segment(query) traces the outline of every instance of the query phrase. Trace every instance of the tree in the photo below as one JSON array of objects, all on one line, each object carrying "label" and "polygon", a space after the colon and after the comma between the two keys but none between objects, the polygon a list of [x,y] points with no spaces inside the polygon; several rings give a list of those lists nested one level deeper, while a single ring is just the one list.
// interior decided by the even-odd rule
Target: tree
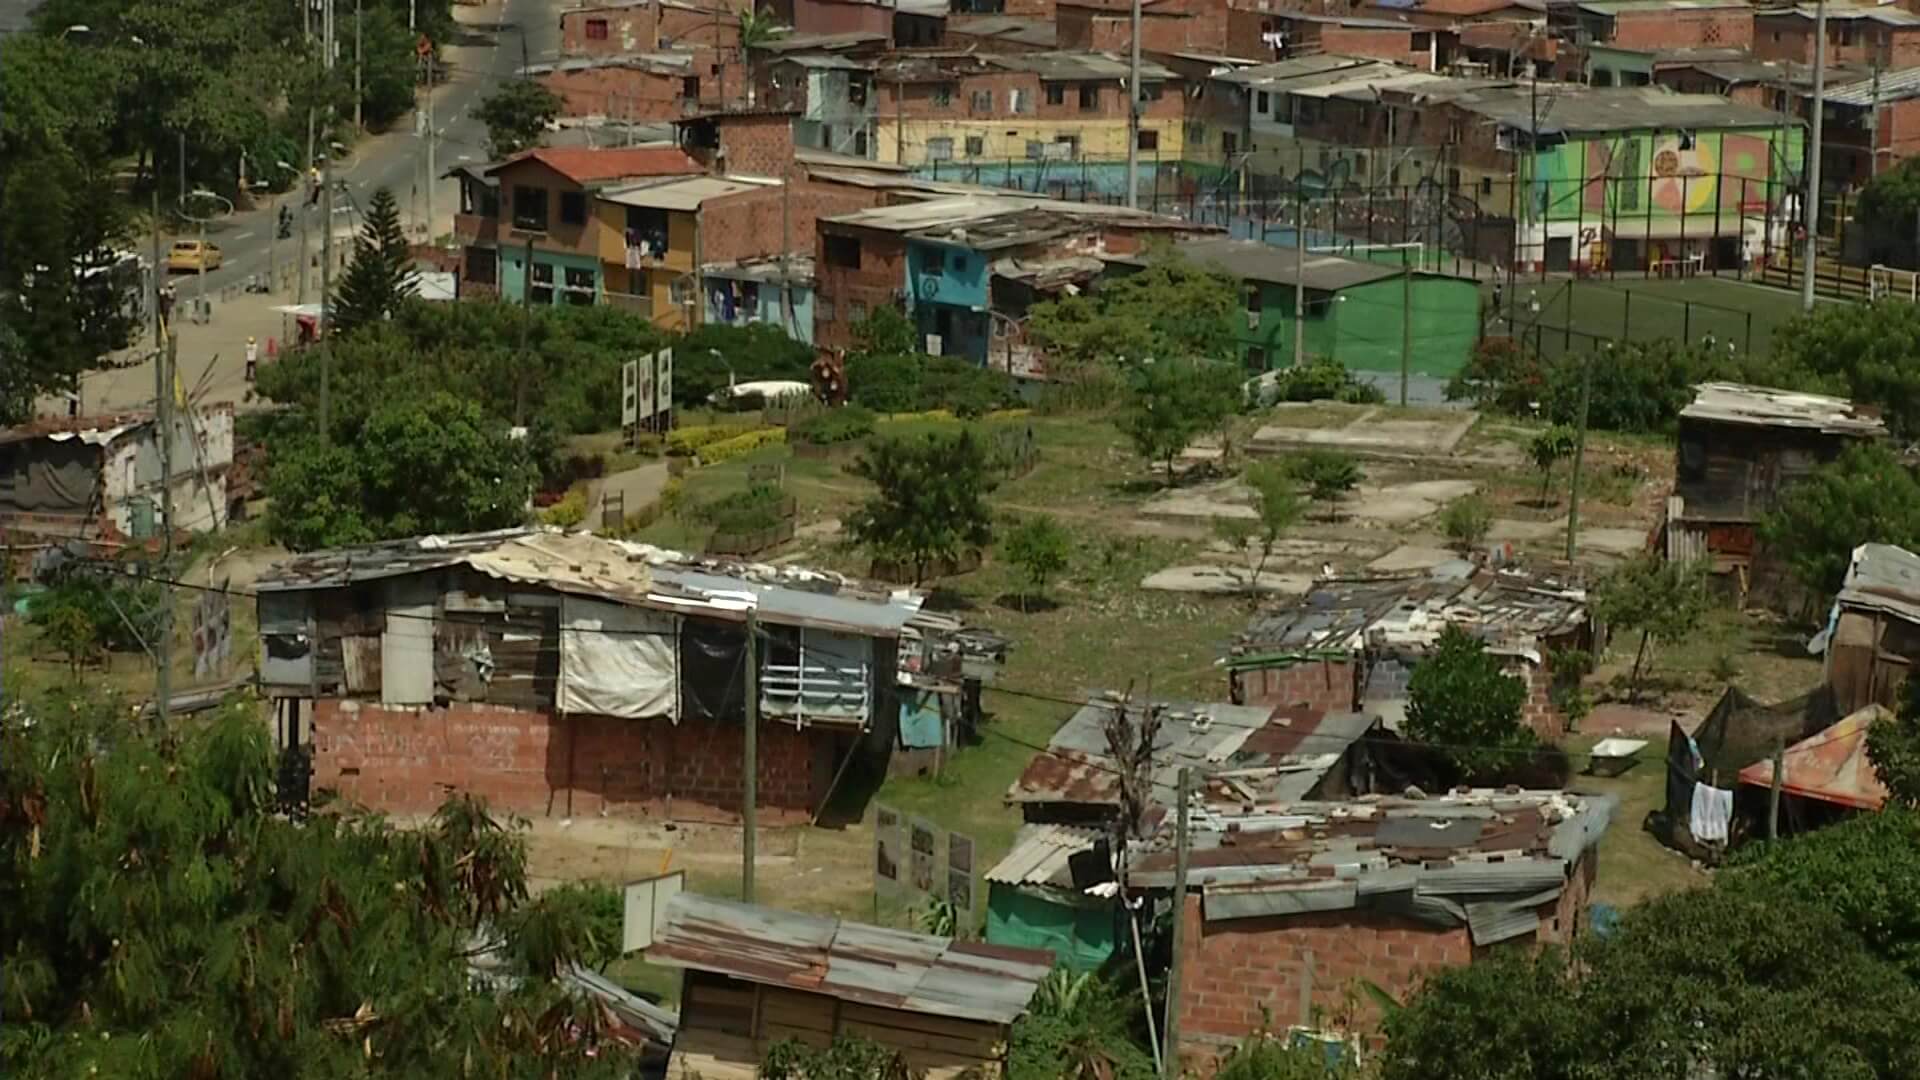
[{"label": "tree", "polygon": [[1284,469],[1272,463],[1259,463],[1246,469],[1245,482],[1252,493],[1253,518],[1225,517],[1214,519],[1216,535],[1249,561],[1245,585],[1249,599],[1257,598],[1260,591],[1260,578],[1281,536],[1298,521],[1303,512],[1293,482]]},{"label": "tree", "polygon": [[1879,262],[1910,262],[1915,256],[1916,212],[1920,210],[1920,167],[1911,159],[1905,159],[1875,174],[1861,191],[1853,215],[1865,227],[1873,260]]},{"label": "tree", "polygon": [[1549,506],[1549,492],[1554,467],[1560,461],[1571,456],[1575,447],[1576,436],[1572,428],[1557,424],[1535,434],[1528,444],[1528,457],[1542,476],[1540,505]]},{"label": "tree", "polygon": [[267,489],[270,501],[268,528],[275,540],[298,551],[433,533],[470,532],[518,525],[524,520],[536,473],[522,443],[508,436],[505,423],[488,419],[476,403],[438,392],[426,397],[398,399],[370,416],[355,441],[324,447],[310,437],[286,441],[271,460]]},{"label": "tree", "polygon": [[[0,950],[7,958],[7,1029],[0,1033],[0,1071],[10,1076],[274,1076],[459,1077],[477,1064],[514,1076],[618,1077],[632,1074],[638,1059],[610,1036],[602,1007],[553,983],[550,972],[586,958],[568,950],[595,942],[542,902],[528,899],[524,822],[495,820],[479,801],[456,797],[421,828],[399,829],[378,817],[348,812],[293,820],[276,806],[276,757],[257,703],[235,699],[195,724],[160,729],[129,723],[126,702],[68,694],[12,703],[0,758]],[[478,990],[468,966],[476,940],[493,942],[512,985]],[[526,940],[536,927],[557,949],[535,948]],[[545,953],[543,966],[526,966],[520,958]]]},{"label": "tree", "polygon": [[952,436],[931,434],[919,439],[895,438],[873,442],[851,471],[874,484],[878,490],[847,518],[848,535],[875,557],[910,570],[912,583],[918,586],[934,567],[987,547],[992,541],[991,512],[984,497],[997,485],[988,472],[985,448],[969,429]]},{"label": "tree", "polygon": [[756,1074],[763,1080],[911,1080],[916,1074],[899,1050],[885,1046],[859,1035],[839,1035],[824,1047],[817,1047],[793,1038],[784,1039],[770,1046]]},{"label": "tree", "polygon": [[1920,353],[1920,307],[1904,300],[1892,299],[1869,304],[1821,304],[1777,327],[1772,339],[1772,362],[1784,372],[1801,374],[1788,388],[1824,391],[1850,395],[1854,400],[1879,406],[1891,431],[1908,440],[1920,435],[1920,368],[1911,359]]},{"label": "tree", "polygon": [[[1073,539],[1053,516],[1036,514],[1022,521],[1001,540],[1002,553],[1011,562],[1020,568],[1032,593],[1044,600],[1046,580],[1068,567]],[[1022,610],[1026,609],[1027,593],[1021,595]]]},{"label": "tree", "polygon": [[1050,372],[1073,379],[1086,370],[1119,361],[1131,363],[1208,360],[1231,364],[1237,351],[1233,320],[1241,314],[1241,283],[1224,273],[1202,267],[1170,251],[1151,254],[1146,268],[1107,280],[1091,295],[1079,295],[1033,305],[1028,321],[1029,335],[1047,354]]},{"label": "tree", "polygon": [[1025,1014],[1013,1024],[1008,1057],[1008,1080],[1150,1080],[1157,1075],[1150,1051],[1131,1021],[1140,1014],[1134,990],[1092,972],[1076,973],[1058,966],[1041,983]]},{"label": "tree", "polygon": [[1842,586],[1854,548],[1863,543],[1886,543],[1910,548],[1920,545],[1920,483],[1893,452],[1879,444],[1860,444],[1847,448],[1838,459],[1821,466],[1782,493],[1775,508],[1761,519],[1759,533],[1767,547],[1784,559],[1790,572],[1802,585],[1819,595],[1830,595]]},{"label": "tree", "polygon": [[[1878,776],[1892,801],[1910,808],[1920,808],[1920,679],[1908,678],[1902,686],[1899,707],[1894,716],[1879,718],[1868,731],[1868,754]],[[1916,948],[1920,950],[1920,935],[1916,935]]]},{"label": "tree", "polygon": [[374,191],[360,235],[355,240],[353,258],[337,294],[331,318],[333,330],[344,335],[361,326],[385,319],[418,290],[410,243],[405,238],[395,197],[387,187]]},{"label": "tree", "polygon": [[1468,554],[1478,549],[1490,531],[1492,522],[1492,511],[1483,497],[1475,493],[1459,497],[1448,503],[1441,515],[1441,528],[1448,540],[1463,554]]},{"label": "tree", "polygon": [[1327,504],[1329,517],[1337,516],[1338,502],[1345,494],[1356,488],[1363,477],[1362,471],[1352,455],[1339,451],[1324,449],[1311,449],[1296,455],[1289,465],[1293,475],[1306,484],[1313,500]]},{"label": "tree", "polygon": [[1218,429],[1224,419],[1238,408],[1242,399],[1236,372],[1228,365],[1180,360],[1163,360],[1141,365],[1134,375],[1131,406],[1119,423],[1139,453],[1151,461],[1164,463],[1168,485],[1175,483],[1175,459],[1200,434]]},{"label": "tree", "polygon": [[1524,681],[1505,672],[1501,660],[1488,652],[1484,643],[1451,624],[1442,631],[1434,647],[1415,665],[1409,680],[1405,731],[1412,740],[1444,747],[1443,752],[1467,778],[1492,776],[1513,763],[1517,752],[1531,749],[1538,743],[1533,731],[1521,722],[1528,691]]},{"label": "tree", "polygon": [[[1877,813],[1860,814],[1781,841],[1749,846],[1736,852],[1730,875],[1747,887],[1783,895],[1816,897],[1876,952],[1899,966],[1920,984],[1920,814],[1914,813],[1910,770],[1896,778],[1875,754],[1870,734],[1869,753],[1891,790],[1897,783],[1896,802]],[[1911,769],[1911,757],[1895,767]],[[1902,715],[1911,715],[1910,702]]]},{"label": "tree", "polygon": [[755,10],[750,6],[740,11],[738,19],[739,46],[744,63],[746,83],[750,86],[754,85],[754,50],[762,48],[786,35],[786,30],[771,7]]},{"label": "tree", "polygon": [[1669,561],[1656,553],[1645,553],[1615,568],[1599,582],[1594,594],[1594,615],[1614,632],[1641,634],[1629,678],[1629,701],[1638,701],[1650,641],[1674,644],[1693,634],[1704,620],[1708,603],[1704,566],[1696,560]]},{"label": "tree", "polygon": [[517,79],[504,82],[479,104],[473,115],[487,126],[491,154],[496,158],[507,157],[537,145],[542,134],[561,112],[561,99],[538,82],[528,79]]},{"label": "tree", "polygon": [[705,408],[712,393],[727,387],[730,376],[734,381],[775,380],[810,381],[811,348],[791,338],[777,326],[759,322],[735,327],[722,323],[706,323],[674,341],[673,397],[677,406]]}]

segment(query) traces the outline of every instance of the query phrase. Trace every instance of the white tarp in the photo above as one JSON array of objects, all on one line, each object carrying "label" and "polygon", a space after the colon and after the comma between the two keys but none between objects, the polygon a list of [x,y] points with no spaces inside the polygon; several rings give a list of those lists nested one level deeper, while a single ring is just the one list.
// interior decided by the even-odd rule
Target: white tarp
[{"label": "white tarp", "polygon": [[561,661],[557,704],[562,712],[633,718],[679,718],[678,685],[678,618],[671,614],[566,595],[561,607]]}]

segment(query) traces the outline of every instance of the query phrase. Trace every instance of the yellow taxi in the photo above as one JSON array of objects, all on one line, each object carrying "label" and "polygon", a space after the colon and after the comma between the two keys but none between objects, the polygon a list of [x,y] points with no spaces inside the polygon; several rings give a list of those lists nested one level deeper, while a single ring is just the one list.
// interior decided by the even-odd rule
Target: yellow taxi
[{"label": "yellow taxi", "polygon": [[217,245],[196,240],[176,240],[172,245],[166,259],[167,269],[171,272],[190,272],[211,271],[219,268],[223,261],[223,254]]}]

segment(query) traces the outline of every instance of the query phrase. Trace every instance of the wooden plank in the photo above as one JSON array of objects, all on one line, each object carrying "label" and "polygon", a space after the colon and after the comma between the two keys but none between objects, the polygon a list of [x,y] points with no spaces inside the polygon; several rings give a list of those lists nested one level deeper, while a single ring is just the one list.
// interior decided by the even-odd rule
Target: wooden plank
[{"label": "wooden plank", "polygon": [[843,1014],[845,1021],[934,1034],[963,1039],[997,1042],[1003,1038],[1000,1025],[979,1021],[964,1020],[867,1005],[848,1003]]},{"label": "wooden plank", "polygon": [[760,1024],[779,1024],[832,1034],[835,1029],[831,1001],[809,1002],[788,997],[777,998],[770,994],[763,998],[759,1014]]},{"label": "wooden plank", "polygon": [[789,1039],[795,1040],[810,1046],[824,1048],[832,1042],[833,1035],[829,1032],[768,1022],[763,1026],[762,1041],[768,1045]]},{"label": "wooden plank", "polygon": [[997,1041],[965,1039],[863,1023],[847,1021],[843,1023],[841,1030],[846,1033],[857,1034],[879,1043],[897,1048],[949,1053],[961,1056],[988,1058],[994,1057],[998,1049]]},{"label": "wooden plank", "polygon": [[751,1008],[754,1002],[754,992],[752,988],[741,988],[737,989],[705,983],[695,982],[689,988],[689,1001],[704,1004],[711,1004]]}]

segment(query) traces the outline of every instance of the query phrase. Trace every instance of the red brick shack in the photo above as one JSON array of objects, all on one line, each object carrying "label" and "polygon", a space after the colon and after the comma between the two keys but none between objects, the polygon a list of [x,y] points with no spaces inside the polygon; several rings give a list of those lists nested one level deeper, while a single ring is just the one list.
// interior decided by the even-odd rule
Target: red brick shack
[{"label": "red brick shack", "polygon": [[[1184,1063],[1201,1067],[1265,1023],[1344,1039],[1373,1028],[1377,1017],[1359,983],[1365,979],[1402,998],[1427,971],[1468,964],[1500,943],[1566,943],[1584,931],[1599,842],[1615,809],[1614,798],[1541,791],[1511,793],[1477,790],[1437,798],[1369,797],[1343,802],[1236,806],[1210,802],[1196,812],[1187,893],[1178,900],[1186,928],[1183,976],[1178,1004]],[[1151,889],[1173,885],[1173,837],[1162,834],[1152,851],[1138,858],[1130,882]]]},{"label": "red brick shack", "polygon": [[284,737],[312,746],[314,784],[376,809],[395,812],[431,811],[452,791],[477,793],[502,809],[525,814],[629,813],[704,820],[737,820],[743,788],[746,623],[750,610],[758,616],[758,797],[765,822],[803,822],[816,814],[856,753],[884,762],[897,734],[896,672],[903,630],[918,650],[930,632],[909,628],[922,603],[919,594],[816,572],[703,559],[580,533],[514,529],[459,536],[427,537],[308,553],[272,569],[257,585],[264,691],[276,700]]},{"label": "red brick shack", "polygon": [[1598,650],[1598,630],[1587,608],[1583,587],[1514,569],[1492,569],[1461,561],[1438,567],[1428,574],[1361,581],[1326,582],[1298,601],[1257,614],[1222,663],[1228,668],[1231,698],[1236,702],[1378,713],[1393,729],[1404,719],[1410,673],[1446,626],[1454,626],[1486,642],[1489,651],[1505,659],[1507,672],[1527,684],[1528,696],[1523,719],[1544,741],[1556,742],[1566,734],[1566,718],[1551,699],[1557,676],[1552,667],[1552,653],[1562,649]]}]

